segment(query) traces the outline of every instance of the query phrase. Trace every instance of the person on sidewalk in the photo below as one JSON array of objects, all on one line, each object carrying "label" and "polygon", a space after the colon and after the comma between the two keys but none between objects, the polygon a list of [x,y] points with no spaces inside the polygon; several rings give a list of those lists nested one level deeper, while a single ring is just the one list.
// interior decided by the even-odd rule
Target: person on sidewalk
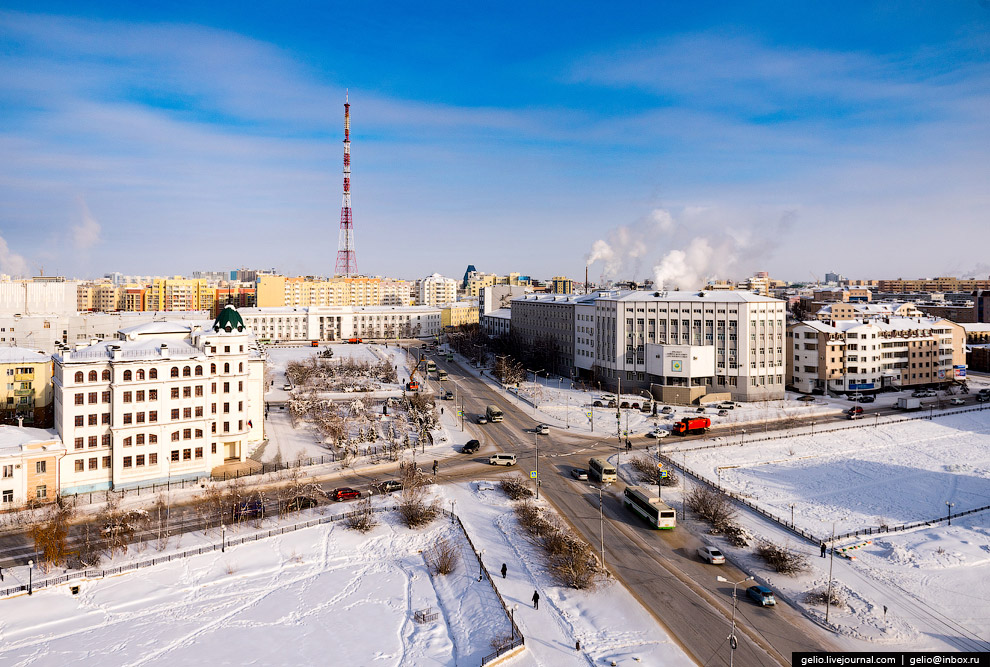
[{"label": "person on sidewalk", "polygon": [[503,579],[505,579],[507,574],[507,566],[504,562],[501,567],[501,573],[503,577]]},{"label": "person on sidewalk", "polygon": [[534,604],[534,609],[538,609],[539,601],[540,597],[538,593],[538,591],[534,591],[534,594],[532,599]]},{"label": "person on sidewalk", "polygon": [[820,549],[821,553],[821,557],[824,558],[826,557],[826,550],[827,552],[826,544],[822,541]]}]

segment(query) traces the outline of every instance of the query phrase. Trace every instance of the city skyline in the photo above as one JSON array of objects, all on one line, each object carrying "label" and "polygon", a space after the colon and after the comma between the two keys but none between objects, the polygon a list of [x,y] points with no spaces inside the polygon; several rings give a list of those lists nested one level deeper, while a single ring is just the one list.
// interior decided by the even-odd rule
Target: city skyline
[{"label": "city skyline", "polygon": [[582,5],[566,13],[546,4],[498,15],[451,3],[434,5],[435,16],[398,6],[385,13],[298,6],[231,12],[231,6],[152,9],[93,3],[82,9],[66,3],[7,3],[0,15],[3,47],[0,195],[0,272],[94,277],[106,273],[169,275],[234,266],[275,267],[291,275],[329,275],[337,248],[344,90],[351,90],[355,246],[363,273],[411,278],[438,272],[458,278],[469,263],[486,272],[581,278],[589,258],[591,280],[657,277],[687,282],[710,278],[742,279],[758,270],[799,282],[830,269],[851,277],[987,276],[988,204],[988,4],[975,1],[946,6],[885,8],[881,3],[764,9],[732,3],[658,8]]}]

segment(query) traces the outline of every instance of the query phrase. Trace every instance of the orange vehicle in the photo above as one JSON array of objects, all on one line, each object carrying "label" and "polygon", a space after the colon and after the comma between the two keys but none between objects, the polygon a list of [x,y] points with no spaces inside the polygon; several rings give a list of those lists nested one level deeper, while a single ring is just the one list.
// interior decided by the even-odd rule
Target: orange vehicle
[{"label": "orange vehicle", "polygon": [[317,347],[319,346],[319,342],[317,340],[314,340],[310,342],[312,347]]},{"label": "orange vehicle", "polygon": [[357,344],[362,343],[362,339],[358,337],[353,337],[355,338],[349,338],[346,343],[353,344]]},{"label": "orange vehicle", "polygon": [[711,425],[711,420],[706,417],[686,417],[673,424],[673,433],[679,435],[684,435],[707,432]]}]

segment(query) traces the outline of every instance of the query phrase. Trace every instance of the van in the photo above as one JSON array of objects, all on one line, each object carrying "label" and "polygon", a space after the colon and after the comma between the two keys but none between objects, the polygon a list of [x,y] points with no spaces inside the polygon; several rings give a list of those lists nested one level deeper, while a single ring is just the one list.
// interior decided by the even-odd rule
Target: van
[{"label": "van", "polygon": [[499,465],[510,466],[516,464],[516,458],[515,454],[501,453],[490,455],[489,460],[489,464],[494,465]]}]

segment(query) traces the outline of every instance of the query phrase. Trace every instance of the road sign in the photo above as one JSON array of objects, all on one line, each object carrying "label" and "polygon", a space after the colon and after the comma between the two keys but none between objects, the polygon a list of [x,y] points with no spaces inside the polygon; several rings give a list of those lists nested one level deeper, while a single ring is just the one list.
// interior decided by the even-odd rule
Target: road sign
[{"label": "road sign", "polygon": [[590,420],[593,416],[593,412],[592,411],[588,411],[587,413],[586,411],[586,415]]},{"label": "road sign", "polygon": [[530,476],[532,479],[536,479],[537,477],[537,471],[532,471],[530,472]]},{"label": "road sign", "polygon": [[668,471],[664,470],[661,470],[659,474],[660,478],[667,478],[669,475]]},{"label": "road sign", "polygon": [[457,412],[458,417],[459,416],[462,416],[463,414],[462,410],[459,409]]}]

